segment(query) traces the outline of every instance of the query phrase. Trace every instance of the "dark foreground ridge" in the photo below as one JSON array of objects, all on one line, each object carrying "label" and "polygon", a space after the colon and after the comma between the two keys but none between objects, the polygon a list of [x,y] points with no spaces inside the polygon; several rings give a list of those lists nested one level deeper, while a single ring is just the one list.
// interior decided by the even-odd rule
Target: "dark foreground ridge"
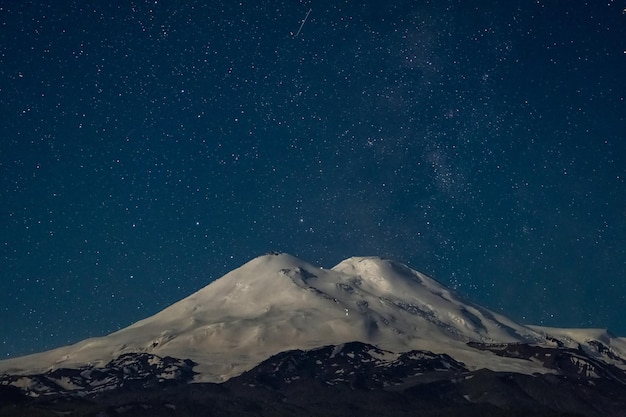
[{"label": "dark foreground ridge", "polygon": [[250,370],[221,384],[191,383],[194,363],[188,361],[145,354],[126,354],[102,368],[60,369],[44,374],[25,377],[6,375],[0,379],[0,416],[303,416],[425,416],[429,417],[460,416],[557,416],[626,417],[626,373],[618,368],[593,359],[580,350],[522,345],[473,345],[474,348],[491,350],[498,355],[511,355],[529,360],[543,360],[561,374],[529,375],[482,370],[471,371],[450,356],[421,351],[394,354],[364,343],[354,342],[305,351],[297,350],[277,354]]}]

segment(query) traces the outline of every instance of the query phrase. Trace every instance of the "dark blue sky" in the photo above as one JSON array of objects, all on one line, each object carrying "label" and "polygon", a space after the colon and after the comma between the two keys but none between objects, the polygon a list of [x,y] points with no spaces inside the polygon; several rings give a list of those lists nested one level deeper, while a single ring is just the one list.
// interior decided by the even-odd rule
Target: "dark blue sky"
[{"label": "dark blue sky", "polygon": [[626,19],[623,2],[506,2],[488,7],[480,1],[365,1],[183,2],[40,2],[3,2],[0,8],[0,326],[0,355],[4,357],[42,350],[111,332],[156,312],[256,256],[272,250],[285,251],[327,268],[355,254],[392,257],[432,276],[478,302],[521,322],[566,327],[605,327],[626,336],[626,122]]}]

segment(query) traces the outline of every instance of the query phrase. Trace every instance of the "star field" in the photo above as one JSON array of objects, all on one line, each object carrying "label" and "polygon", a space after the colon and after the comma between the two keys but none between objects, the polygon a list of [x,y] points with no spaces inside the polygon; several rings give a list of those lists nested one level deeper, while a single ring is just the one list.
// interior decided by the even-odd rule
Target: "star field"
[{"label": "star field", "polygon": [[604,327],[626,336],[623,308],[626,303],[626,102],[626,14],[618,2],[505,4],[487,7],[479,2],[322,2],[312,1],[175,3],[154,1],[47,4],[33,1],[0,5],[0,326],[0,357],[27,354],[115,331],[166,307],[254,257],[272,250],[284,251],[327,268],[350,256],[377,255],[394,258],[430,275],[477,302],[521,322],[563,327]]}]

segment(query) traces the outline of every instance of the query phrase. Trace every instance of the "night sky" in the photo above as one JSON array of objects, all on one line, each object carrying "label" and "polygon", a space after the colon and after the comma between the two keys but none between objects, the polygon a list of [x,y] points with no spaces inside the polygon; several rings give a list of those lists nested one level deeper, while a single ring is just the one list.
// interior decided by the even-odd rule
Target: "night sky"
[{"label": "night sky", "polygon": [[478,303],[524,323],[566,327],[602,327],[626,337],[626,4],[612,1],[540,1],[487,3],[482,1],[145,1],[121,2],[17,1],[0,4],[0,357],[22,355],[112,332],[157,312],[253,258],[269,251],[284,251],[327,268],[350,256],[377,255],[396,259],[430,275]]}]

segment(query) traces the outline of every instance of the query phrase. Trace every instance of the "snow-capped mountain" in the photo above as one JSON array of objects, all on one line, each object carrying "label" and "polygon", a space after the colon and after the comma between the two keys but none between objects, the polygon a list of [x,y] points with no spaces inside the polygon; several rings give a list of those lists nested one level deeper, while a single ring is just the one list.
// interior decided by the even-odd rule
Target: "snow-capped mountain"
[{"label": "snow-capped mountain", "polygon": [[317,267],[287,254],[269,254],[254,259],[195,293],[158,313],[117,332],[38,354],[0,361],[0,374],[21,375],[44,374],[62,368],[89,370],[105,368],[125,354],[146,354],[151,358],[173,358],[194,361],[195,382],[222,382],[249,370],[275,354],[296,349],[305,350],[357,341],[391,352],[423,351],[435,355],[446,355],[469,370],[486,369],[524,374],[543,373],[559,373],[559,368],[547,360],[530,360],[530,356],[552,353],[510,348],[516,346],[552,349],[578,349],[585,354],[581,362],[589,358],[626,370],[626,339],[615,337],[603,330],[570,330],[521,325],[503,316],[463,299],[440,283],[400,263],[375,257],[348,258],[329,270]]}]

